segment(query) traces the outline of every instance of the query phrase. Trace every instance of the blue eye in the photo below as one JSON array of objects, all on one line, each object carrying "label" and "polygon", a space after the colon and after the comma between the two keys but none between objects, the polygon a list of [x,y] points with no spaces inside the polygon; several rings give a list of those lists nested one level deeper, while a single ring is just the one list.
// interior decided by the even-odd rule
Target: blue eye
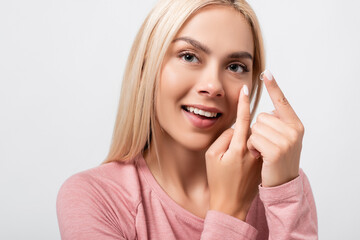
[{"label": "blue eye", "polygon": [[232,71],[236,73],[239,73],[248,72],[248,70],[246,66],[241,64],[230,64],[228,68]]},{"label": "blue eye", "polygon": [[198,63],[199,61],[197,57],[193,54],[189,53],[184,53],[180,55],[180,56],[184,61],[194,63]]}]

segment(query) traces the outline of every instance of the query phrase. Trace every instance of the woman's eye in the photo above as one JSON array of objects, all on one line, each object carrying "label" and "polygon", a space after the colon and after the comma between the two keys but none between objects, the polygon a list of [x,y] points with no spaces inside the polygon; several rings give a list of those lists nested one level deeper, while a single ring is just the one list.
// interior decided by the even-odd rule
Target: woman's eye
[{"label": "woman's eye", "polygon": [[195,55],[188,53],[184,53],[186,54],[182,54],[181,57],[183,60],[189,62],[194,63],[198,63],[199,61]]},{"label": "woman's eye", "polygon": [[248,72],[247,67],[245,65],[237,64],[230,64],[228,68],[232,71],[237,73]]}]

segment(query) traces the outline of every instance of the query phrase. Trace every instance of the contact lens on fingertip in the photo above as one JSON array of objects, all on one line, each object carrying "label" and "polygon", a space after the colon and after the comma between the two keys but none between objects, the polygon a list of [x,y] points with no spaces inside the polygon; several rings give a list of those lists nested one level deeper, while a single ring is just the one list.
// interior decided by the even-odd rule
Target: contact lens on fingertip
[{"label": "contact lens on fingertip", "polygon": [[272,80],[273,78],[273,76],[271,72],[267,69],[265,71],[260,74],[260,80],[264,80],[264,74],[268,80]]},{"label": "contact lens on fingertip", "polygon": [[263,77],[264,73],[263,71],[260,75],[259,79],[260,77],[260,80],[264,81],[262,80],[264,80]]}]

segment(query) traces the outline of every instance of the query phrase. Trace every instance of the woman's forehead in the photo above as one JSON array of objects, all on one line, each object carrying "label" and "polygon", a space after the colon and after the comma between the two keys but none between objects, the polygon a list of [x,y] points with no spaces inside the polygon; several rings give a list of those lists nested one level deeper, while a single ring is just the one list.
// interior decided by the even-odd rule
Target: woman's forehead
[{"label": "woman's forehead", "polygon": [[186,21],[174,39],[185,38],[189,38],[194,39],[206,46],[211,50],[216,51],[224,51],[228,52],[239,51],[246,51],[253,54],[254,46],[252,31],[250,25],[242,14],[233,8],[228,6],[212,5],[203,8],[197,12]]}]

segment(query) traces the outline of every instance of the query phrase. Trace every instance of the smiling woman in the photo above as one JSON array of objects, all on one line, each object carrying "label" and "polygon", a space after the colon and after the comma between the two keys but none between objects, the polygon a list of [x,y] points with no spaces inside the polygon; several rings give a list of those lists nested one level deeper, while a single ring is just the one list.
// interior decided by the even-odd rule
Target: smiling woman
[{"label": "smiling woman", "polygon": [[[57,209],[60,231],[63,239],[317,239],[317,219],[315,205],[309,181],[299,166],[302,138],[304,130],[301,122],[287,101],[269,70],[260,75],[264,68],[264,55],[261,33],[255,14],[246,1],[208,0],[160,0],[147,18],[136,37],[126,68],[112,144],[107,158],[101,166],[75,174],[64,183],[58,194]],[[250,124],[258,104],[263,82],[275,106],[274,114],[261,113],[251,129]]]},{"label": "smiling woman", "polygon": [[[252,90],[252,75],[254,43],[250,26],[242,14],[237,11],[226,6],[207,6],[188,19],[168,48],[162,66],[155,108],[157,119],[161,127],[167,134],[161,134],[155,131],[155,136],[170,136],[165,141],[160,141],[169,145],[173,138],[176,143],[198,152],[204,151],[217,137],[235,122],[237,102],[240,90],[245,83]],[[200,115],[204,111],[217,114],[217,118],[210,118]],[[197,158],[196,162],[202,161]]]}]

